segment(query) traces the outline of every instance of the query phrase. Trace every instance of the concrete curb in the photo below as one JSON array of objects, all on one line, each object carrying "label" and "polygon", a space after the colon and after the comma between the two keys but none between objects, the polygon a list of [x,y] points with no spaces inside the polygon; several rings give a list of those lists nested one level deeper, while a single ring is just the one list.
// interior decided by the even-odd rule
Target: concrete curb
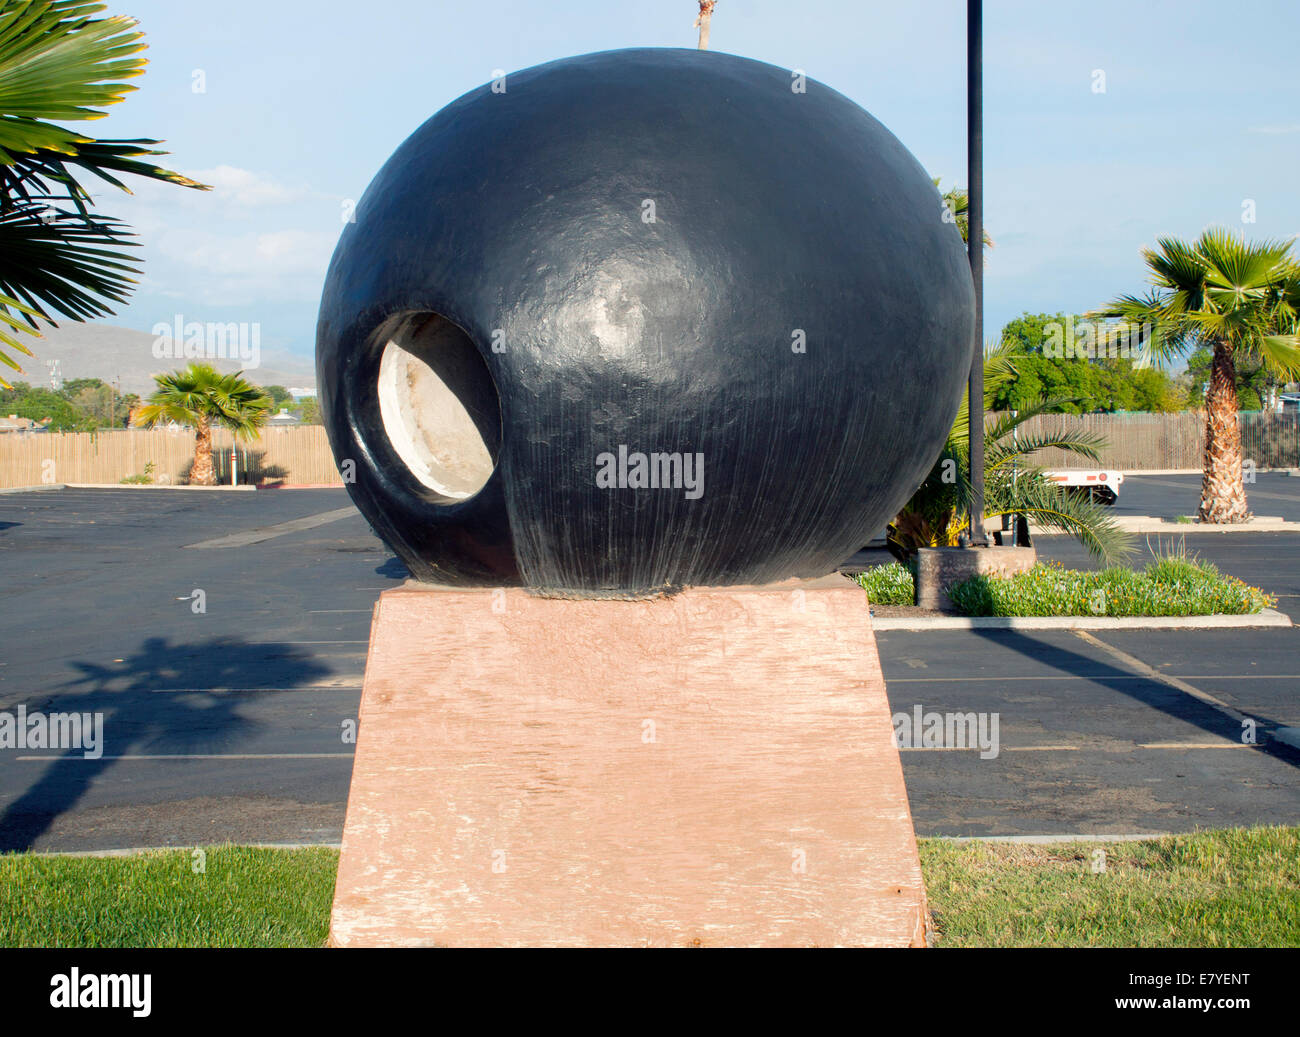
[{"label": "concrete curb", "polygon": [[1073,834],[1051,835],[1017,835],[970,837],[941,836],[919,837],[960,844],[969,843],[1007,843],[1029,845],[1049,845],[1071,843],[1111,843],[1155,840],[1181,834],[1198,834],[1196,833],[1149,833],[1145,834]]},{"label": "concrete curb", "polygon": [[873,617],[871,621],[875,631],[976,630],[1123,630],[1293,627],[1291,618],[1276,610],[1268,609],[1256,614],[1150,617],[1069,616],[1023,617],[969,617],[965,616]]},{"label": "concrete curb", "polygon": [[68,483],[0,488],[0,494],[15,494],[72,489],[158,490],[215,491],[230,491],[245,492],[261,490],[284,489],[288,490],[303,489],[344,489],[343,484],[325,484],[255,485],[241,484],[233,487],[228,485],[210,486],[195,486],[176,484]]},{"label": "concrete curb", "polygon": [[284,484],[280,483],[268,484],[258,484],[255,488],[262,491],[277,490],[308,490],[331,489],[346,489],[345,484],[338,483]]},{"label": "concrete curb", "polygon": [[231,486],[227,485],[207,486],[171,484],[130,484],[112,483],[108,484],[88,483],[71,483],[59,488],[77,489],[152,490],[219,491],[251,492],[258,488],[254,485],[243,485]]},{"label": "concrete curb", "polygon": [[[1178,836],[1201,834],[1214,829],[1203,829],[1197,832],[1187,832],[1066,834],[975,836],[918,836],[918,841],[940,841],[960,844],[969,843],[1001,843],[1031,845],[1050,845],[1074,843],[1119,843],[1154,840]],[[295,850],[321,848],[338,850],[342,847],[340,842],[322,842],[318,843],[293,843],[213,844],[142,847],[78,851],[27,851],[33,856],[75,858],[122,858],[164,852],[191,852],[198,847],[207,850],[222,848],[227,845],[260,849]],[[1300,738],[1299,729],[1282,729],[1295,731]]]},{"label": "concrete curb", "polygon": [[[1171,475],[1194,475],[1199,476],[1203,474],[1202,469],[1198,468],[1183,468],[1179,469],[1117,469],[1126,477],[1158,476]],[[1300,476],[1300,468],[1292,467],[1260,467],[1255,469],[1256,473],[1284,474],[1290,476]],[[1063,468],[1057,470],[1066,471],[1070,469]]]},{"label": "concrete curb", "polygon": [[323,848],[341,850],[341,842],[323,842],[321,843],[231,843],[183,844],[164,846],[120,848],[81,851],[27,851],[33,856],[79,858],[120,858],[167,852],[177,852],[188,853],[195,849],[214,850],[230,847],[260,849],[293,850]]},{"label": "concrete curb", "polygon": [[[1116,518],[1117,527],[1127,532],[1138,533],[1169,533],[1173,534],[1291,532],[1300,531],[1300,521],[1290,521],[1271,516],[1258,517],[1248,523],[1226,524],[1180,523],[1172,519],[1149,516],[1122,516]],[[1030,526],[1031,536],[1069,536],[1058,529]]]},{"label": "concrete curb", "polygon": [[1286,745],[1294,749],[1300,750],[1300,727],[1281,727],[1269,732],[1269,739]]}]

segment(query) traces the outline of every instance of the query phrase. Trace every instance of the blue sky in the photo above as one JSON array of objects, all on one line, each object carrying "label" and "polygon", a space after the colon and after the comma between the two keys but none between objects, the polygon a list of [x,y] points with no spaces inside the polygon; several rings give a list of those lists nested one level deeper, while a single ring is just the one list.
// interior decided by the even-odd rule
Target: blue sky
[{"label": "blue sky", "polygon": [[[101,210],[129,221],[141,235],[146,272],[134,300],[107,322],[145,331],[179,313],[188,321],[259,321],[265,365],[278,355],[310,360],[320,286],[349,199],[357,199],[393,149],[428,116],[499,69],[511,71],[570,54],[627,46],[694,46],[694,0],[561,0],[309,2],[297,0],[109,0],[109,11],[135,16],[148,36],[150,65],[136,92],[88,130],[98,136],[164,138],[170,165],[216,186],[210,194],[145,184],[131,198],[108,190],[96,199]],[[1022,311],[1083,311],[1144,281],[1139,249],[1161,235],[1193,236],[1217,223],[1259,238],[1300,236],[1300,65],[1294,58],[1300,11],[1294,0],[1246,0],[1236,5],[1144,0],[1055,3],[985,0],[986,224],[996,243],[986,270],[986,338]],[[965,181],[963,0],[719,0],[711,47],[804,71],[854,99],[883,121],[946,184]],[[1246,200],[1254,201],[1255,223],[1242,223]]]}]

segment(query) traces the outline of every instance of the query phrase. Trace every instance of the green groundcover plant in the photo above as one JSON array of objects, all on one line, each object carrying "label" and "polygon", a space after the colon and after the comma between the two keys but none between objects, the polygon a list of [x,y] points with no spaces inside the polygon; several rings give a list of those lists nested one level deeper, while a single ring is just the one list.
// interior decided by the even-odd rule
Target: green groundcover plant
[{"label": "green groundcover plant", "polygon": [[912,573],[908,567],[896,561],[888,564],[875,566],[863,573],[855,579],[867,592],[870,603],[874,605],[912,605],[914,598],[914,581]]},{"label": "green groundcover plant", "polygon": [[[978,576],[952,587],[948,593],[959,613],[976,616],[1182,616],[1220,614],[1253,614],[1274,606],[1276,600],[1263,592],[1221,572],[1211,563],[1188,557],[1165,557],[1154,560],[1142,571],[1118,566],[1091,572],[1068,570],[1058,563],[1040,563],[1024,573],[1008,578]],[[913,574],[898,562],[870,569],[857,578],[873,605],[910,605],[913,600]]]}]

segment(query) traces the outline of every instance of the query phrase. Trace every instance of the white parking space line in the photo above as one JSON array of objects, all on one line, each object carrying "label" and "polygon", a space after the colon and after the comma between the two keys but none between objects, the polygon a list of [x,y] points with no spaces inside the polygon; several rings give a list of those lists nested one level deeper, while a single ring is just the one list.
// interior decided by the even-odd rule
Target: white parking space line
[{"label": "white parking space line", "polygon": [[[1221,742],[1197,742],[1138,743],[1128,747],[1121,746],[1089,747],[1066,745],[1017,746],[1001,746],[998,753],[1013,752],[1060,752],[1069,751],[1110,753],[1141,750],[1173,750],[1177,751],[1223,749],[1244,749],[1263,750],[1265,746],[1258,744],[1237,743],[1225,740]],[[943,746],[912,746],[899,748],[899,752],[983,752],[980,746],[959,747]]]},{"label": "white parking space line", "polygon": [[[1046,745],[1042,746],[1004,746],[1000,748],[999,752],[1010,752],[1014,751],[1025,752],[1083,751],[1083,747],[1067,745]],[[899,752],[981,752],[985,751],[978,746],[964,747],[942,746],[908,746],[899,748]]]},{"label": "white parking space line", "polygon": [[1149,743],[1139,744],[1136,748],[1145,749],[1170,750],[1234,749],[1250,749],[1261,750],[1265,747],[1258,744],[1234,742],[1225,740],[1218,742],[1190,743],[1171,742],[1163,743]]},{"label": "white parking space line", "polygon": [[1074,634],[1091,645],[1105,652],[1128,667],[1146,675],[1151,679],[1176,689],[1219,711],[1239,724],[1254,720],[1217,697],[1199,689],[1181,678],[1160,672],[1137,658],[1100,640],[1086,631],[1076,630]]},{"label": "white parking space line", "polygon": [[1150,680],[1147,676],[1132,674],[1099,674],[1095,676],[1053,673],[1040,675],[1020,676],[970,676],[966,675],[945,677],[887,678],[887,685],[906,683],[956,683],[1034,681],[1049,683],[1068,681]]},{"label": "white parking space line", "polygon": [[125,761],[196,760],[275,760],[352,758],[354,754],[349,752],[342,753],[276,753],[254,754],[152,754],[106,755],[92,759],[79,756],[53,755],[25,755],[16,757],[17,761],[31,762],[40,761],[97,762],[101,760]]},{"label": "white parking space line", "polygon": [[199,549],[231,548],[248,546],[284,535],[302,530],[316,527],[360,514],[354,507],[345,507],[274,525],[244,531],[187,545],[186,548]]},{"label": "white parking space line", "polygon": [[359,675],[340,679],[338,683],[326,682],[315,682],[289,687],[224,687],[202,688],[149,688],[149,693],[178,695],[191,694],[233,694],[256,693],[291,693],[309,691],[343,691],[356,692],[362,690],[362,677]]},{"label": "white parking space line", "polygon": [[[970,676],[966,675],[945,677],[899,677],[887,679],[887,684],[914,683],[955,683],[1037,681],[1052,683],[1063,681],[1088,681],[1101,682],[1117,680],[1134,680],[1145,681],[1156,679],[1142,674],[1103,674],[1097,675],[1045,674],[1024,676]],[[1199,680],[1300,680],[1300,674],[1161,674],[1174,679],[1184,681]]]}]

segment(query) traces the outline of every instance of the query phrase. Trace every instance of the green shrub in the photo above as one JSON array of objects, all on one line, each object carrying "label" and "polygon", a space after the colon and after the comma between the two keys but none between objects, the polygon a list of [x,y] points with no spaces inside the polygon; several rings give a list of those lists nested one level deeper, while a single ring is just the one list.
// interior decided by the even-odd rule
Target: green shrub
[{"label": "green shrub", "polygon": [[867,592],[869,603],[875,605],[911,605],[914,600],[914,583],[911,571],[899,562],[895,561],[885,565],[875,566],[865,571],[856,577],[856,582]]},{"label": "green shrub", "polygon": [[154,462],[151,461],[146,463],[143,474],[135,474],[127,476],[120,480],[120,484],[144,485],[153,483],[153,477],[156,466]]}]

